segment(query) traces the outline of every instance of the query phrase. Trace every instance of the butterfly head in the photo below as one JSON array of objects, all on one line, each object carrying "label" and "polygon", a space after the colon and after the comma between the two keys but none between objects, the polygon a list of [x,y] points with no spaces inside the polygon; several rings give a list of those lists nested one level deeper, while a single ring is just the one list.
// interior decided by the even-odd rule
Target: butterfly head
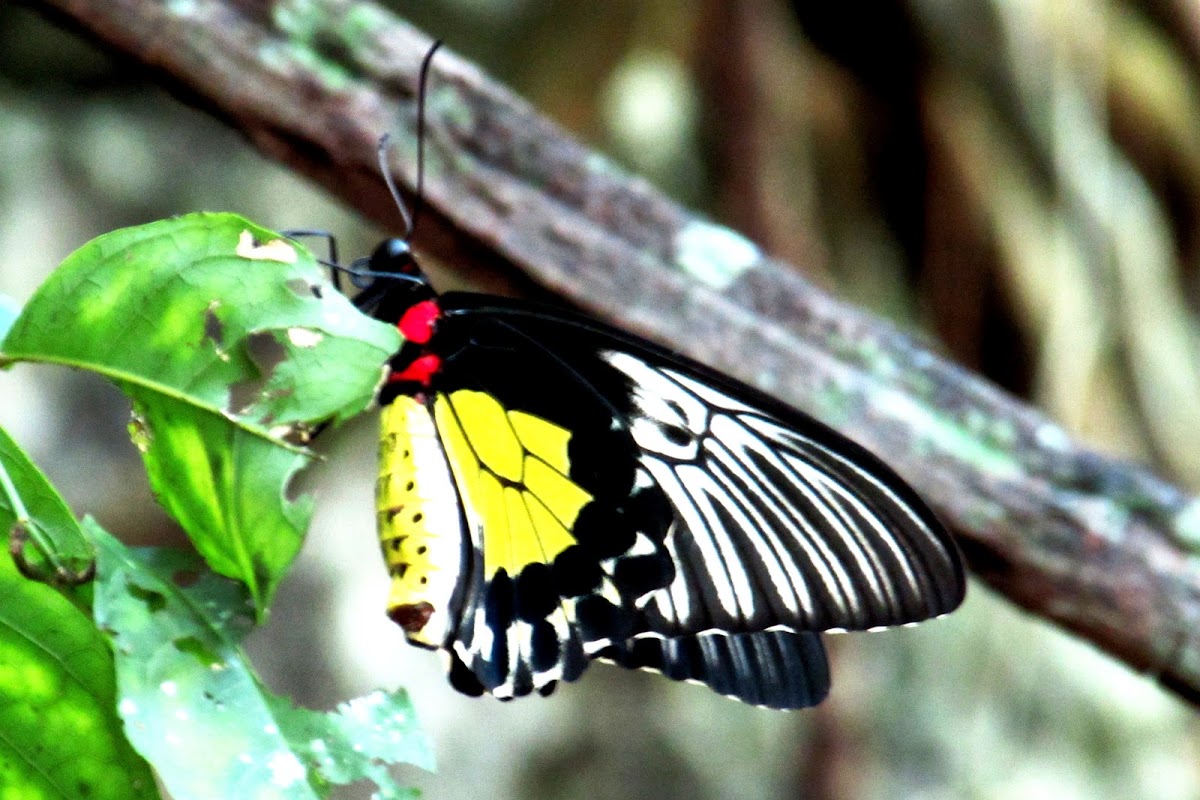
[{"label": "butterfly head", "polygon": [[390,392],[409,384],[428,387],[432,378],[441,367],[441,357],[429,348],[441,314],[436,292],[421,269],[407,240],[403,238],[390,238],[385,240],[353,271],[354,283],[362,289],[353,302],[377,319],[396,325],[406,344],[393,358],[389,378]]},{"label": "butterfly head", "polygon": [[419,264],[406,238],[389,238],[380,243],[372,254],[354,265],[351,270],[351,282],[361,290],[355,299],[356,306],[385,322],[398,323],[410,307],[435,298],[436,294]]},{"label": "butterfly head", "polygon": [[373,278],[382,278],[390,276],[409,276],[400,280],[406,280],[416,276],[425,280],[407,238],[392,237],[381,242],[367,259],[365,274]]}]

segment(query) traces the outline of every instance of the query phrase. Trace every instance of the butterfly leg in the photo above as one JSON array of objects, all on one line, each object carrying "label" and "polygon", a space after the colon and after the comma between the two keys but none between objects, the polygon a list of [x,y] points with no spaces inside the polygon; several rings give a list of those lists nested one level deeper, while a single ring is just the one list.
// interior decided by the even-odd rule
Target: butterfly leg
[{"label": "butterfly leg", "polygon": [[291,239],[310,238],[322,239],[326,242],[328,259],[318,259],[319,262],[331,270],[331,278],[339,292],[343,291],[340,275],[341,271],[341,263],[338,257],[336,237],[329,231],[314,229],[293,229],[281,231],[284,236]]}]

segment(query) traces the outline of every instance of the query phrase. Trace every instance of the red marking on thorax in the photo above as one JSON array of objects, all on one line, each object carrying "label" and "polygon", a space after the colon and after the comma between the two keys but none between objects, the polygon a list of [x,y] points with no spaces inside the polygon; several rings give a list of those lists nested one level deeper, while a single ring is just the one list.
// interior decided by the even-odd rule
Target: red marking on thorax
[{"label": "red marking on thorax", "polygon": [[427,353],[418,357],[402,370],[398,372],[394,372],[388,377],[389,382],[415,382],[428,386],[433,375],[440,369],[442,362],[440,357],[431,353]]},{"label": "red marking on thorax", "polygon": [[435,326],[441,312],[435,300],[424,300],[408,308],[402,316],[397,326],[405,340],[419,344],[427,344],[432,337]]}]

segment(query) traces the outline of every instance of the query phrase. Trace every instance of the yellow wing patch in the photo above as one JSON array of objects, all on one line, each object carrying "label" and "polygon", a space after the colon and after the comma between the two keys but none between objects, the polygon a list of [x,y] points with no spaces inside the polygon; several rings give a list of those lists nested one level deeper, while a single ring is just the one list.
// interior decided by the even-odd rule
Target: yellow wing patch
[{"label": "yellow wing patch", "polygon": [[438,397],[433,415],[466,505],[479,522],[484,560],[484,578],[489,580],[501,568],[515,578],[529,563],[548,563],[576,541],[570,532],[582,507],[593,498],[569,478],[568,446],[572,432],[544,419],[519,411],[507,411],[492,395],[472,390],[460,390]]},{"label": "yellow wing patch", "polygon": [[509,411],[508,417],[517,437],[526,450],[539,458],[551,467],[564,475],[569,474],[568,446],[571,435],[570,431],[540,418],[520,411]]},{"label": "yellow wing patch", "polygon": [[572,526],[582,506],[591,500],[592,496],[569,479],[563,473],[552,468],[541,460],[526,457],[524,482],[529,491],[552,513],[563,528]]},{"label": "yellow wing patch", "polygon": [[483,392],[461,390],[453,393],[449,397],[455,416],[472,432],[470,444],[475,456],[485,467],[496,475],[509,481],[521,480],[523,454],[520,440],[513,434],[504,409],[496,399]]}]

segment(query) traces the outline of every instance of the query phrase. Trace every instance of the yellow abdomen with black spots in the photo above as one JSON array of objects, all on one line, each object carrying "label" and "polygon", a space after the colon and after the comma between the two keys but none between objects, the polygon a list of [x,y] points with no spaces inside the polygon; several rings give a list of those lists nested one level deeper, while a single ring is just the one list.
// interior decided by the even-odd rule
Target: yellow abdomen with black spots
[{"label": "yellow abdomen with black spots", "polygon": [[414,398],[402,396],[383,408],[381,422],[380,472],[377,493],[378,528],[382,549],[392,581],[387,607],[389,616],[405,629],[409,641],[432,647],[443,647],[450,633],[450,603],[463,569],[463,534],[460,507],[448,463],[428,407]]}]

